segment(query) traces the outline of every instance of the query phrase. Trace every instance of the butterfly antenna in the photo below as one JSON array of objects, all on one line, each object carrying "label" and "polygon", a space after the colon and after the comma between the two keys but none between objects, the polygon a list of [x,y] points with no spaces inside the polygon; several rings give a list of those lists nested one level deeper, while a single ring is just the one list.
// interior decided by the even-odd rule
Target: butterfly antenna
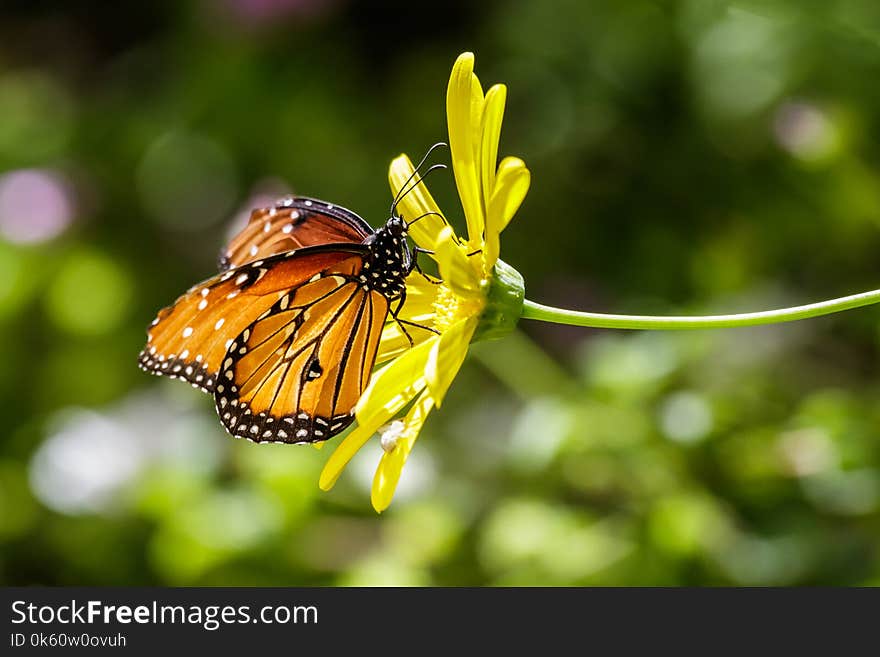
[{"label": "butterfly antenna", "polygon": [[429,216],[436,216],[440,218],[444,223],[448,223],[445,218],[441,213],[430,211],[432,212],[427,212],[415,218],[411,221],[407,223],[407,227],[410,227],[418,221]]},{"label": "butterfly antenna", "polygon": [[[400,200],[409,192],[405,191],[407,187],[419,173],[420,170],[432,153],[439,148],[448,146],[445,142],[439,142],[432,145],[428,150],[410,175],[401,187],[398,193],[395,197],[391,205],[390,213],[393,215]],[[416,182],[416,185],[424,179],[423,175],[420,180]],[[434,168],[433,166],[429,171]]]},{"label": "butterfly antenna", "polygon": [[395,202],[392,206],[391,212],[392,216],[395,214],[398,203],[404,199],[408,194],[414,190],[426,179],[428,175],[434,171],[447,168],[446,164],[435,164],[428,168],[423,175],[420,176],[410,184],[408,188],[402,188],[399,198],[395,200]]}]

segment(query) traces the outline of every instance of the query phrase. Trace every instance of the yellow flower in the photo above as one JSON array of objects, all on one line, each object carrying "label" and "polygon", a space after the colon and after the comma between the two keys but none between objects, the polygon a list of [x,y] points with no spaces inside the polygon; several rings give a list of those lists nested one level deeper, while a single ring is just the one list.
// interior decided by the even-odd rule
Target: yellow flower
[{"label": "yellow flower", "polygon": [[[462,240],[451,229],[425,185],[420,181],[399,203],[400,214],[407,222],[420,217],[409,229],[415,244],[431,252],[443,283],[432,283],[417,271],[408,276],[406,301],[400,315],[401,320],[433,329],[436,333],[407,325],[413,346],[396,321],[389,321],[383,333],[376,363],[388,363],[375,373],[355,409],[357,425],[331,455],[320,477],[320,488],[329,491],[350,459],[378,431],[382,433],[381,446],[383,451],[372,485],[371,503],[379,513],[389,506],[404,464],[430,411],[440,406],[475,337],[488,336],[505,322],[511,326],[518,317],[504,317],[494,306],[506,304],[505,295],[522,304],[522,281],[513,269],[499,261],[500,235],[519,207],[528,190],[531,174],[520,159],[509,156],[496,165],[507,87],[495,84],[485,95],[473,70],[474,56],[464,52],[454,64],[447,91],[447,118],[453,171],[468,230],[468,240]],[[390,165],[389,178],[393,194],[397,195],[415,170],[410,159],[402,154]],[[497,285],[515,278],[513,287]],[[394,419],[408,408],[402,418]]]}]

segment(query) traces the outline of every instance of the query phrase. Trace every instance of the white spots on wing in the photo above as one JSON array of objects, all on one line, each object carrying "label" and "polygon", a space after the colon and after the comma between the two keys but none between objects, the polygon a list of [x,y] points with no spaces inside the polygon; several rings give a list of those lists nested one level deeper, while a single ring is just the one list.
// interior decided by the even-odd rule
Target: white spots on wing
[{"label": "white spots on wing", "polygon": [[316,437],[319,437],[324,435],[324,433],[322,430],[316,429],[313,432]]},{"label": "white spots on wing", "polygon": [[203,299],[199,302],[198,306],[198,310],[203,310],[207,307],[208,303],[207,299]]},{"label": "white spots on wing", "polygon": [[308,436],[308,430],[306,429],[300,429],[296,431],[296,437],[299,438],[304,438]]},{"label": "white spots on wing", "polygon": [[303,202],[306,206],[311,207],[313,204],[311,200],[307,200]]},{"label": "white spots on wing", "polygon": [[309,279],[309,282],[314,282],[320,279],[321,278],[321,274],[319,273],[317,273]]},{"label": "white spots on wing", "polygon": [[218,330],[222,327],[225,322],[225,318],[221,318],[215,323],[214,330]]},{"label": "white spots on wing", "polygon": [[272,436],[272,431],[268,430],[261,435],[265,438]]},{"label": "white spots on wing", "polygon": [[242,273],[236,278],[235,283],[237,285],[242,285],[248,278],[248,274],[246,273]]},{"label": "white spots on wing", "polygon": [[223,366],[224,369],[228,369],[231,367],[232,363],[232,358],[228,358],[224,361]]},{"label": "white spots on wing", "polygon": [[311,417],[306,413],[302,412],[297,415],[298,419],[307,420]]},{"label": "white spots on wing", "polygon": [[269,214],[270,217],[274,217],[277,213],[277,209],[278,208],[274,207],[270,209],[268,214]]},{"label": "white spots on wing", "polygon": [[181,371],[182,367],[180,364],[174,366],[172,371],[176,373],[177,372]]},{"label": "white spots on wing", "polygon": [[301,216],[301,214],[299,210],[293,210],[290,215],[291,219],[296,220]]},{"label": "white spots on wing", "polygon": [[238,296],[240,291],[236,290],[234,291],[229,293],[226,298],[229,300],[233,299],[237,296]]},{"label": "white spots on wing", "polygon": [[226,378],[231,381],[233,379],[234,375],[231,369],[229,371],[228,369],[225,373]]},{"label": "white spots on wing", "polygon": [[185,370],[185,373],[188,375],[192,375],[194,370],[192,366],[187,366]]},{"label": "white spots on wing", "polygon": [[255,268],[261,266],[264,262],[264,260],[260,260],[253,262],[251,265],[252,268]]},{"label": "white spots on wing", "polygon": [[201,291],[201,296],[203,297],[207,297],[209,294],[210,290],[207,288],[203,288]]},{"label": "white spots on wing", "polygon": [[285,310],[288,308],[290,301],[290,295],[285,295],[280,301],[279,306],[281,310]]},{"label": "white spots on wing", "polygon": [[189,350],[187,349],[181,352],[180,357],[180,359],[181,359],[185,360],[190,354]]},{"label": "white spots on wing", "polygon": [[199,363],[203,361],[203,356],[202,354],[198,354],[196,357],[196,362],[200,362]]},{"label": "white spots on wing", "polygon": [[277,436],[283,439],[288,437],[288,434],[283,430],[278,430],[277,432]]},{"label": "white spots on wing", "polygon": [[287,234],[291,233],[293,229],[293,225],[289,223],[285,225],[284,225],[282,229],[283,233]]},{"label": "white spots on wing", "polygon": [[151,326],[154,326],[158,324],[160,320],[157,316],[153,321],[152,320]]},{"label": "white spots on wing", "polygon": [[271,223],[270,221],[266,221],[264,225],[264,233],[269,233],[271,230]]},{"label": "white spots on wing", "polygon": [[193,328],[191,327],[187,327],[183,330],[182,334],[183,338],[189,338],[193,333]]},{"label": "white spots on wing", "polygon": [[250,431],[251,433],[256,434],[257,434],[259,430],[257,425],[255,424],[251,426]]},{"label": "white spots on wing", "polygon": [[252,245],[250,249],[250,254],[251,256],[255,256],[258,252],[259,249],[258,249],[257,245]]},{"label": "white spots on wing", "polygon": [[228,339],[225,344],[225,349],[228,350],[231,345],[233,341],[232,339]]}]

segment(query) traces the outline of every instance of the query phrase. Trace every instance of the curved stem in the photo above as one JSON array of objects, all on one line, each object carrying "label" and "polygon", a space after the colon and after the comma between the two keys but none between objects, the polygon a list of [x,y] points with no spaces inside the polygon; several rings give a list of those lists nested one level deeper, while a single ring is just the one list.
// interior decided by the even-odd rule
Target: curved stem
[{"label": "curved stem", "polygon": [[523,303],[522,318],[587,327],[603,328],[668,330],[726,328],[779,323],[821,316],[880,302],[880,289],[801,306],[759,312],[724,315],[698,316],[651,316],[606,314],[574,311],[545,306],[526,299]]}]

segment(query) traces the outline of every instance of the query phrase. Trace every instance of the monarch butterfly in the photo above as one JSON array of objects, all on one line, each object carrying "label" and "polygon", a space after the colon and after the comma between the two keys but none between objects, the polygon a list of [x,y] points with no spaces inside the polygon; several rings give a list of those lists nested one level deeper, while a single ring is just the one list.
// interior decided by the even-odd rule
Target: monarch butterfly
[{"label": "monarch butterfly", "polygon": [[148,329],[148,343],[139,358],[139,366],[150,373],[182,379],[212,395],[223,426],[231,435],[257,442],[304,443],[323,441],[343,431],[354,419],[353,409],[367,385],[376,357],[381,333],[390,313],[395,319],[406,297],[405,279],[416,266],[417,250],[407,243],[407,223],[394,212],[398,195],[387,223],[376,231],[354,212],[314,198],[292,197],[253,212],[246,227],[233,238],[220,257],[220,274],[190,288],[173,305],[160,311]]}]

